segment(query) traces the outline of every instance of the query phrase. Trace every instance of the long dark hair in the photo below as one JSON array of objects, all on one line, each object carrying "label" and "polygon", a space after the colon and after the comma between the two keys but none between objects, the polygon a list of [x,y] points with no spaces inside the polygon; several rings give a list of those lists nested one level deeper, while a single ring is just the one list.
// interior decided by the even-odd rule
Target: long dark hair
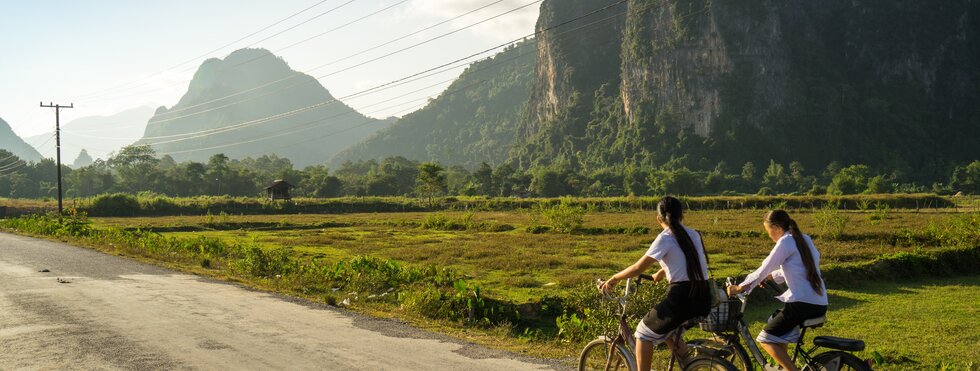
[{"label": "long dark hair", "polygon": [[799,253],[806,269],[807,278],[811,286],[817,294],[821,294],[823,290],[822,280],[821,279],[808,243],[806,241],[795,220],[792,219],[785,210],[774,210],[766,215],[765,220],[769,224],[778,226],[783,229],[790,232],[796,244]]},{"label": "long dark hair", "polygon": [[[680,223],[683,219],[683,209],[682,204],[678,199],[671,196],[665,196],[660,201],[657,206],[658,213],[662,220],[666,223],[679,244],[680,248],[684,255],[687,263],[686,268],[690,282],[701,282],[707,280],[703,273],[697,250],[691,237]],[[705,257],[707,261],[706,252]]]}]

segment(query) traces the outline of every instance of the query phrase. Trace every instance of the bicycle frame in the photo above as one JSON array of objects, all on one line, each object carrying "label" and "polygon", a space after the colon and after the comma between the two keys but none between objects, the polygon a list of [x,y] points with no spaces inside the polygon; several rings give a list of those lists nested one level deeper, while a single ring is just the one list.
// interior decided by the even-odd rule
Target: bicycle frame
[{"label": "bicycle frame", "polygon": [[[627,361],[634,365],[636,364],[636,339],[632,336],[634,329],[626,322],[626,315],[628,306],[629,298],[636,286],[639,285],[640,280],[646,279],[652,282],[655,280],[652,277],[644,274],[634,278],[628,279],[625,286],[625,291],[623,296],[615,299],[618,303],[620,307],[618,322],[618,331],[613,339],[607,339],[613,345],[609,347],[609,354],[607,354],[607,362],[609,362],[613,359],[617,344],[623,344],[627,350]],[[668,369],[673,369],[674,364],[677,359],[677,355],[674,349],[669,349],[671,357]],[[673,335],[675,343],[680,343],[681,339],[681,332],[679,331]],[[607,363],[607,370],[610,365]]]},{"label": "bicycle frame", "polygon": [[[759,348],[755,339],[749,332],[747,324],[743,318],[739,318],[737,329],[737,334],[743,341],[748,348],[751,355],[757,363],[762,366],[765,371],[773,370],[774,371],[782,369],[769,363],[762,352]],[[807,328],[801,328],[800,335],[795,345],[792,357],[792,362],[796,363],[798,357],[803,359],[804,369],[806,369],[813,359],[810,354],[820,347],[814,346],[809,350],[805,349],[804,341]],[[747,305],[748,298],[747,294],[742,293],[735,296],[740,300],[741,304],[740,313],[744,313]]]}]

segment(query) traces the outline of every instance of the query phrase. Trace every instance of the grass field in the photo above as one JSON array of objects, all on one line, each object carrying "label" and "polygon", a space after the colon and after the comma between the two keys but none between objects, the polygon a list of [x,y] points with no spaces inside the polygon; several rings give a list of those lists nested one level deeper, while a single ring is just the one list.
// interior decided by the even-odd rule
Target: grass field
[{"label": "grass field", "polygon": [[[539,216],[529,212],[435,213],[385,213],[326,215],[206,216],[139,218],[94,218],[96,225],[146,229],[183,237],[207,236],[234,242],[249,241],[267,249],[290,247],[301,257],[336,259],[360,256],[376,256],[417,264],[428,264],[456,268],[495,294],[518,301],[558,292],[601,277],[606,277],[636,260],[660,231],[653,212],[586,214],[584,225],[599,230],[580,233],[531,233],[526,230],[543,222]],[[865,262],[882,255],[903,251],[926,251],[940,249],[938,245],[920,244],[914,236],[917,232],[941,227],[955,211],[916,212],[912,211],[891,211],[881,220],[873,223],[866,212],[841,212],[848,223],[843,235],[836,239],[820,238],[821,230],[813,225],[813,212],[793,213],[804,231],[814,235],[819,244],[823,264]],[[702,232],[709,250],[715,276],[743,275],[751,271],[767,255],[772,243],[763,233],[761,220],[765,211],[698,211],[688,213],[686,224]],[[420,226],[435,215],[450,220],[464,220],[477,227],[461,230],[444,230]]]},{"label": "grass field", "polygon": [[[268,252],[284,253],[296,261],[339,261],[363,256],[384,258],[414,266],[449,267],[464,275],[469,283],[479,287],[485,297],[516,304],[541,302],[544,298],[577,295],[599,276],[604,278],[639,258],[659,231],[653,211],[587,212],[580,225],[569,233],[557,233],[550,220],[535,210],[459,212],[454,211],[332,214],[171,216],[91,219],[95,228],[149,231],[182,240],[204,237],[235,245],[254,246]],[[976,319],[980,301],[980,266],[950,278],[915,277],[902,280],[851,280],[839,275],[830,283],[831,303],[830,323],[818,333],[863,338],[869,345],[862,358],[876,352],[887,362],[882,369],[934,369],[946,363],[958,368],[976,367],[977,344],[980,339],[980,324]],[[824,270],[864,264],[898,253],[930,254],[952,248],[975,248],[980,239],[976,231],[977,213],[962,207],[941,209],[799,210],[790,211],[805,232],[812,235],[821,251]],[[703,232],[715,277],[744,275],[756,267],[773,245],[761,228],[764,209],[690,211],[684,224]],[[527,336],[493,327],[478,329],[455,326],[452,321],[428,321],[400,310],[398,305],[353,302],[353,308],[377,315],[406,317],[418,323],[475,340],[544,355],[573,356],[580,345],[579,341],[556,341],[554,318],[542,323],[544,336]],[[777,303],[764,298],[753,305],[749,314],[756,332]],[[243,282],[319,300],[294,288],[284,289],[268,279]],[[183,260],[169,265],[203,274],[224,275]]]}]

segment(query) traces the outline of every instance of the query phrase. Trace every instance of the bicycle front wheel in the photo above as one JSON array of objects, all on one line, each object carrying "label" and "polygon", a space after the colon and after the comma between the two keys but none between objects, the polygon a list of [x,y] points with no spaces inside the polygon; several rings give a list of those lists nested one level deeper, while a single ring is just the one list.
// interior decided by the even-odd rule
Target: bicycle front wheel
[{"label": "bicycle front wheel", "polygon": [[726,343],[719,342],[707,339],[695,339],[687,343],[689,347],[696,349],[698,355],[703,355],[724,358],[734,365],[737,370],[744,371],[754,371],[754,365],[752,360],[742,345],[736,341],[730,341]]},{"label": "bicycle front wheel", "polygon": [[738,371],[738,368],[730,362],[724,359],[716,357],[711,357],[699,356],[701,357],[696,357],[688,363],[683,369],[686,371]]},{"label": "bicycle front wheel", "polygon": [[600,338],[593,341],[586,345],[580,356],[578,371],[606,370],[627,371],[636,371],[636,365],[634,359],[627,349],[621,343],[614,343],[608,339]]},{"label": "bicycle front wheel", "polygon": [[815,356],[809,365],[817,367],[810,367],[810,369],[833,371],[847,370],[862,371],[870,371],[873,369],[864,361],[850,353],[839,351],[830,351]]}]

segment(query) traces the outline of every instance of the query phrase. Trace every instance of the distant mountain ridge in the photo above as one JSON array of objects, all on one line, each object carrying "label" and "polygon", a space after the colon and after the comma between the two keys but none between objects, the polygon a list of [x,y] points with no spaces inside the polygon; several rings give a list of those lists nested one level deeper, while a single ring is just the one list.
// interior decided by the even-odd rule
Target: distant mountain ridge
[{"label": "distant mountain ridge", "polygon": [[342,150],[386,126],[391,122],[366,117],[332,96],[315,78],[292,70],[285,61],[263,49],[240,49],[222,59],[210,59],[202,63],[179,102],[171,108],[159,107],[149,121],[142,139],[136,144],[148,144],[161,155],[169,155],[178,161],[190,160],[204,162],[212,155],[222,153],[232,158],[256,157],[273,154],[290,159],[295,165],[304,166],[322,163]]},{"label": "distant mountain ridge", "polygon": [[7,122],[0,118],[0,148],[9,152],[17,156],[21,159],[30,162],[38,162],[42,159],[42,155],[33,147],[27,143],[15,133],[13,131]]},{"label": "distant mountain ridge", "polygon": [[[141,138],[148,120],[153,114],[154,108],[145,106],[125,110],[108,116],[90,116],[74,119],[62,125],[62,160],[69,164],[71,159],[76,158],[83,149],[87,151],[89,155],[95,158],[107,159],[110,153],[116,152],[123,147],[132,144]],[[38,149],[43,143],[51,138],[53,131],[25,138],[26,142]],[[48,146],[39,150],[44,157],[55,158],[55,146]]]}]

